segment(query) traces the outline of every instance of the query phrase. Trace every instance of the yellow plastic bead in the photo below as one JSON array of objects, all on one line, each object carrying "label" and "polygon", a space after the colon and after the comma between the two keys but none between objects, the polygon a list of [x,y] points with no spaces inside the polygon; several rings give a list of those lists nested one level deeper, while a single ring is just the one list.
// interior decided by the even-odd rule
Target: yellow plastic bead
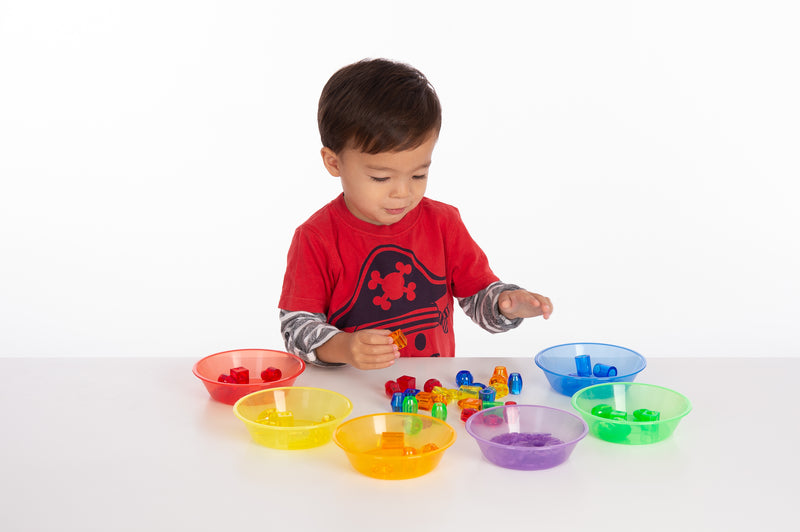
[{"label": "yellow plastic bead", "polygon": [[504,383],[496,383],[491,385],[496,390],[495,399],[498,399],[506,396],[509,394],[509,390],[508,386]]}]

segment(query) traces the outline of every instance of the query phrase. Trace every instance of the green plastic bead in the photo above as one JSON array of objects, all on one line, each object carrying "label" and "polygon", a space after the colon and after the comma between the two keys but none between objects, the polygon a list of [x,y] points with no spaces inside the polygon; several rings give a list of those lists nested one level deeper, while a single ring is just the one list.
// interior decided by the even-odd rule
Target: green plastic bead
[{"label": "green plastic bead", "polygon": [[660,418],[660,412],[647,409],[638,409],[633,412],[633,416],[635,421],[643,422],[658,421]]},{"label": "green plastic bead", "polygon": [[418,413],[418,405],[416,397],[412,396],[406,396],[403,400],[402,411],[406,413]]},{"label": "green plastic bead", "polygon": [[423,428],[423,423],[421,418],[416,416],[409,416],[403,420],[404,432],[409,435],[415,435],[421,432]]},{"label": "green plastic bead", "polygon": [[592,415],[604,418],[609,418],[611,413],[613,409],[610,405],[604,404],[599,404],[592,408],[591,413]]}]

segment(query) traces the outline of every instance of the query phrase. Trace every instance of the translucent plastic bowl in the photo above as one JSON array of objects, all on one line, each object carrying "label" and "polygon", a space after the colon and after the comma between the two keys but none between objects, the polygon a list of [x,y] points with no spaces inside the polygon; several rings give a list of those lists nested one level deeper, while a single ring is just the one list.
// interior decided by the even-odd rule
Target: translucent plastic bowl
[{"label": "translucent plastic bowl", "polygon": [[485,458],[492,463],[505,468],[520,470],[538,470],[552,468],[564,462],[571,454],[578,442],[584,438],[588,431],[587,424],[579,417],[570,412],[545,406],[533,405],[503,405],[482,410],[470,416],[466,423],[466,430],[476,441]]},{"label": "translucent plastic bowl", "polygon": [[[262,349],[243,349],[222,352],[210,355],[197,362],[193,368],[193,372],[203,383],[213,399],[223,403],[232,405],[238,400],[248,394],[264,389],[294,385],[295,380],[305,369],[305,362],[298,357],[289,353],[278,351]],[[242,367],[246,367],[249,371],[249,384],[238,384],[218,382],[220,374],[228,374],[231,368]],[[274,367],[281,370],[282,374],[281,378],[275,381],[263,382],[261,378],[261,372],[269,367]]]},{"label": "translucent plastic bowl", "polygon": [[393,412],[368,415],[352,419],[341,424],[335,432],[333,437],[334,441],[346,454],[353,467],[362,474],[374,478],[388,480],[396,480],[414,478],[427,474],[437,466],[447,449],[455,442],[456,436],[455,430],[445,422],[431,416],[408,413]]},{"label": "translucent plastic bowl", "polygon": [[253,440],[258,444],[275,449],[288,450],[306,449],[319,446],[329,442],[336,427],[349,416],[353,408],[350,400],[337,392],[323,389],[307,387],[283,387],[258,391],[241,398],[234,406],[234,414],[243,421]]},{"label": "translucent plastic bowl", "polygon": [[[683,418],[691,411],[690,401],[683,395],[670,389],[649,384],[637,383],[605,383],[586,388],[576,393],[572,398],[572,405],[589,425],[590,432],[595,436],[606,441],[630,445],[655,443],[670,436]],[[599,405],[606,405],[615,411],[626,414],[624,419],[612,419],[592,414],[592,410]],[[637,421],[633,413],[641,409],[658,412],[660,418],[656,421]]]},{"label": "translucent plastic bowl", "polygon": [[[632,382],[636,377],[646,366],[646,360],[642,355],[630,349],[610,344],[594,343],[571,343],[550,347],[538,353],[535,357],[535,363],[544,373],[553,389],[566,396],[571,396],[579,390],[596,384],[610,382]],[[617,375],[612,377],[578,376],[576,366],[575,357],[581,355],[590,355],[592,368],[598,363],[613,366],[617,369]]]}]

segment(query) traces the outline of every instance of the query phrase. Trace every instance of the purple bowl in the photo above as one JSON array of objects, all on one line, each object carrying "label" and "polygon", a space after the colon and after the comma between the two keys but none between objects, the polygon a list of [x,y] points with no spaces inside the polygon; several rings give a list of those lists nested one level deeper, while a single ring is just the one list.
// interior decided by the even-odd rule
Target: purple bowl
[{"label": "purple bowl", "polygon": [[575,446],[588,432],[588,426],[579,416],[563,410],[539,405],[504,405],[479,411],[467,419],[466,426],[467,433],[474,438],[485,458],[496,465],[506,468],[521,470],[538,470],[552,468],[564,462],[571,454]]}]

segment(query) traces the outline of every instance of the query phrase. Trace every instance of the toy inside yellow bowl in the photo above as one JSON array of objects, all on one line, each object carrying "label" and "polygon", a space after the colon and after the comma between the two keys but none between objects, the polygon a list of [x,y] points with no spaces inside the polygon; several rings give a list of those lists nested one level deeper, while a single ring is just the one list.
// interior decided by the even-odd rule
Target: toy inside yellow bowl
[{"label": "toy inside yellow bowl", "polygon": [[243,421],[253,440],[257,443],[271,448],[288,450],[305,449],[322,445],[330,441],[334,430],[352,411],[352,404],[348,398],[336,392],[324,389],[305,387],[278,387],[252,393],[237,401],[234,406],[234,414]]},{"label": "toy inside yellow bowl", "polygon": [[343,422],[334,432],[333,439],[336,444],[343,449],[354,468],[361,473],[367,476],[380,479],[395,480],[413,478],[427,474],[437,466],[446,450],[455,442],[456,437],[455,430],[445,422],[429,416],[409,413],[393,412],[368,415]]}]

